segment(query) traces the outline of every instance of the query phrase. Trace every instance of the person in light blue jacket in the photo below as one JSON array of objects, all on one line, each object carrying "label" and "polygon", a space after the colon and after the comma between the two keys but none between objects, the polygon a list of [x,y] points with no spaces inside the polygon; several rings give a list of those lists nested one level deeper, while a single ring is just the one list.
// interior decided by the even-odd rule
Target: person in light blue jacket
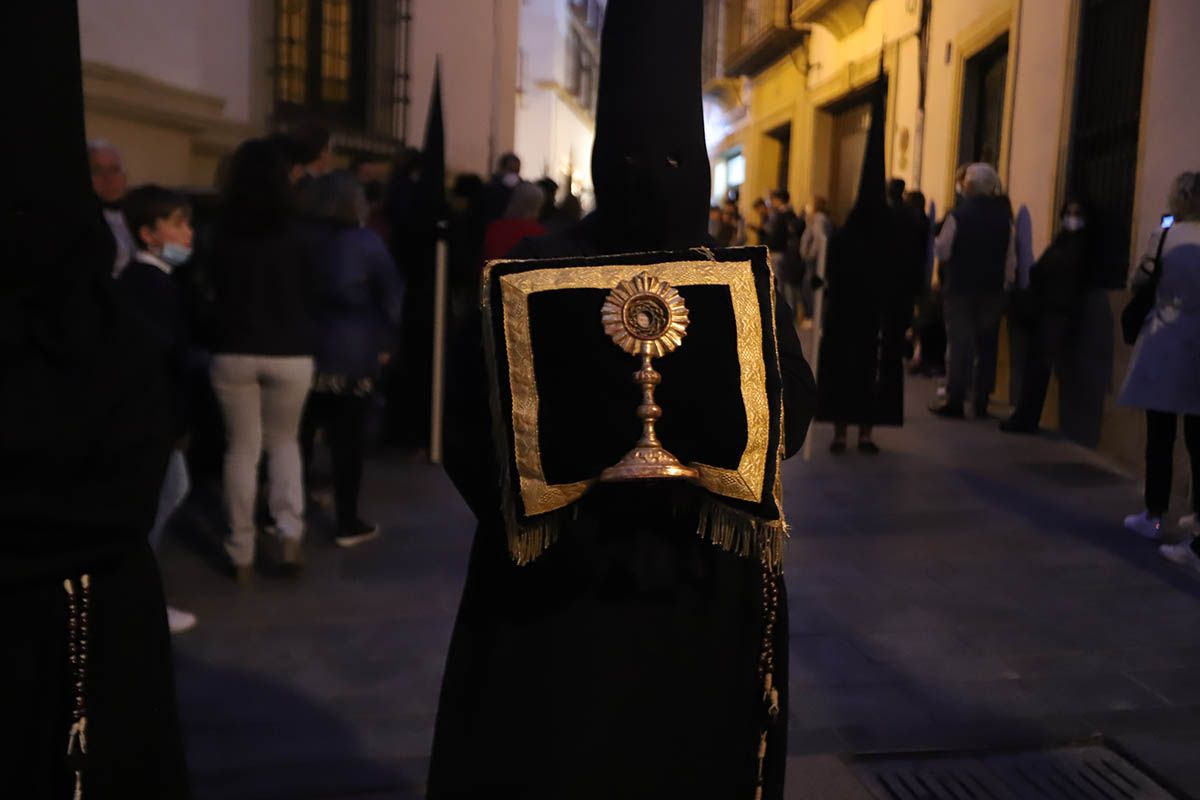
[{"label": "person in light blue jacket", "polygon": [[1162,236],[1161,269],[1154,307],[1143,323],[1118,400],[1122,405],[1145,409],[1147,422],[1145,511],[1125,518],[1125,527],[1153,541],[1162,538],[1162,518],[1168,509],[1173,476],[1174,447],[1179,417],[1183,417],[1184,437],[1191,464],[1191,513],[1180,520],[1180,527],[1190,534],[1183,543],[1162,545],[1162,555],[1200,571],[1200,532],[1195,511],[1200,507],[1200,172],[1184,172],[1173,181],[1167,205],[1175,223],[1155,233],[1144,256],[1131,275],[1131,288],[1135,291],[1152,279]]},{"label": "person in light blue jacket", "polygon": [[394,351],[403,307],[404,283],[382,239],[364,224],[369,210],[364,187],[349,172],[335,172],[316,179],[310,231],[318,261],[316,375],[301,431],[306,468],[311,463],[315,430],[324,428],[331,445],[335,505],[338,529],[335,540],[340,547],[351,547],[378,536],[378,526],[362,521],[357,510],[365,456],[367,417],[379,370]]}]

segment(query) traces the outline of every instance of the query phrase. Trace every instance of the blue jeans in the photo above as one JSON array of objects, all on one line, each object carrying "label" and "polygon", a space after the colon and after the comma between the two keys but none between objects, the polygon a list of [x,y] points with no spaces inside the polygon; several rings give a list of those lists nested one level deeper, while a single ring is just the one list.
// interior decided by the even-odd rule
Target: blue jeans
[{"label": "blue jeans", "polygon": [[152,548],[157,552],[167,523],[185,499],[190,489],[190,480],[186,460],[182,451],[176,449],[171,452],[160,494],[154,525],[149,534],[149,541]]}]

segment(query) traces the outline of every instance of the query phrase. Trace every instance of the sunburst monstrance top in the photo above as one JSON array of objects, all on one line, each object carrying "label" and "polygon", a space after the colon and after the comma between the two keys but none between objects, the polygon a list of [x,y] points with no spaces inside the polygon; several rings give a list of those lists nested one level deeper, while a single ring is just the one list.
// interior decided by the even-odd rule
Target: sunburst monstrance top
[{"label": "sunburst monstrance top", "polygon": [[643,271],[630,280],[622,280],[608,295],[602,309],[602,319],[605,331],[620,348],[633,355],[646,353],[653,357],[660,357],[673,351],[681,345],[689,323],[688,311],[683,298],[675,288]]}]

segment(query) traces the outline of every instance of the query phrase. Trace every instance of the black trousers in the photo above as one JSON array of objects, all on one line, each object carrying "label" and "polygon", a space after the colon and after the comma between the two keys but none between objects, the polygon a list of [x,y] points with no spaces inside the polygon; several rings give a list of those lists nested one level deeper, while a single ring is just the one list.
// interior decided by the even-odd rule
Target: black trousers
[{"label": "black trousers", "polygon": [[1071,320],[1065,315],[1051,312],[1040,315],[1035,326],[1026,359],[1021,391],[1013,417],[1020,423],[1036,427],[1041,417],[1053,367],[1061,356]]},{"label": "black trousers", "polygon": [[977,413],[986,411],[989,398],[995,386],[1000,321],[1003,315],[1005,296],[1001,293],[963,295],[953,294],[944,295],[943,302],[948,343],[947,356],[947,406],[962,408],[969,389],[973,385],[973,400]]},{"label": "black trousers", "polygon": [[350,392],[338,394],[314,391],[310,394],[302,423],[301,438],[305,466],[306,484],[313,455],[315,434],[318,429],[324,429],[330,442],[337,526],[343,531],[350,531],[359,523],[358,508],[366,446],[366,426],[370,400],[370,396],[360,396]]},{"label": "black trousers", "polygon": [[[1171,489],[1173,481],[1174,450],[1178,421],[1178,415],[1171,413],[1147,410],[1147,424],[1145,500],[1147,512],[1153,516],[1160,516],[1168,510]],[[1193,510],[1200,511],[1200,416],[1184,414],[1184,437],[1191,464],[1191,500]]]}]

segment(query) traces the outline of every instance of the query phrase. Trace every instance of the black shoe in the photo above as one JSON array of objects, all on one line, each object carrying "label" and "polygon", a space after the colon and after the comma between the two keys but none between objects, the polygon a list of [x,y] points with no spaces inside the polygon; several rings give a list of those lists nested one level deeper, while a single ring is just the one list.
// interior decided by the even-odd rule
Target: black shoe
[{"label": "black shoe", "polygon": [[377,525],[365,523],[360,520],[350,527],[340,532],[335,538],[336,545],[343,548],[350,548],[379,537],[380,530]]},{"label": "black shoe", "polygon": [[843,439],[834,439],[829,446],[829,451],[831,454],[838,455],[844,453],[847,448],[846,441]]},{"label": "black shoe", "polygon": [[954,406],[947,403],[938,404],[936,403],[928,407],[930,412],[937,416],[948,419],[965,419],[964,409],[960,406]]},{"label": "black shoe", "polygon": [[1019,420],[1015,416],[1003,421],[999,425],[999,430],[1006,433],[1029,435],[1037,435],[1039,428],[1035,425],[1031,425]]},{"label": "black shoe", "polygon": [[880,448],[872,441],[860,441],[857,446],[858,451],[863,454],[874,455],[880,453]]}]

